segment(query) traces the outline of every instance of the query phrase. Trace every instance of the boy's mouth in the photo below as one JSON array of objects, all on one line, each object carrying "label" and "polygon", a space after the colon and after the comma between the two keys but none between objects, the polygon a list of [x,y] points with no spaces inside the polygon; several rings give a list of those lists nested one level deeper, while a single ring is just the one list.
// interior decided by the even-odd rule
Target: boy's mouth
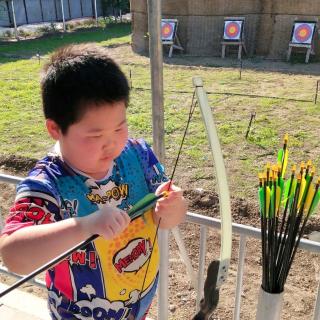
[{"label": "boy's mouth", "polygon": [[112,159],[112,156],[110,155],[106,156],[104,156],[100,159],[103,161],[109,160]]}]

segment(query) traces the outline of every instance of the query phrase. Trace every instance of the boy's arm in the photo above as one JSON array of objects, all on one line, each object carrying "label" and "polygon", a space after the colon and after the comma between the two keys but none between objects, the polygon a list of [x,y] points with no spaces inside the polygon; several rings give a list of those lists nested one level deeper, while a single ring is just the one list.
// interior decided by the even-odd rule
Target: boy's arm
[{"label": "boy's arm", "polygon": [[70,219],[48,224],[34,225],[21,228],[9,235],[5,233],[0,239],[0,249],[2,258],[6,266],[12,271],[19,274],[26,274],[31,272],[45,263],[57,256],[86,238],[88,231],[83,226],[84,219],[78,218],[68,218]]},{"label": "boy's arm", "polygon": [[130,221],[129,216],[124,212],[114,208],[109,207],[105,209],[97,211],[87,216],[79,218],[71,218],[53,223],[47,224],[28,226],[17,230],[11,234],[4,234],[0,239],[0,251],[4,262],[8,269],[19,274],[28,274],[67,250],[94,234],[98,234],[110,240],[126,228]]}]

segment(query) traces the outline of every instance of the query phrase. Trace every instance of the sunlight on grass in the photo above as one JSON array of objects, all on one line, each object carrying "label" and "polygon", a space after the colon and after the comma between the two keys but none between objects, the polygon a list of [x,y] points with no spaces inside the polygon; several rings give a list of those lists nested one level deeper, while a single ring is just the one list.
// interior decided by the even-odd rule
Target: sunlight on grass
[{"label": "sunlight on grass", "polygon": [[[266,160],[272,161],[285,133],[289,133],[291,158],[295,162],[310,157],[314,158],[315,164],[320,165],[319,147],[320,125],[320,100],[316,106],[313,102],[316,77],[312,76],[286,74],[253,70],[243,70],[242,80],[239,80],[239,68],[187,68],[169,64],[164,66],[165,147],[171,162],[176,157],[187,122],[194,89],[192,83],[192,78],[197,75],[203,78],[205,88],[209,93],[208,98],[215,121],[227,167],[232,173],[229,179],[237,184],[237,194],[246,194],[245,186],[257,183],[256,174]],[[53,142],[47,135],[42,114],[39,83],[41,69],[45,60],[29,59],[39,50],[45,55],[65,43],[93,41],[101,45],[119,45],[130,42],[130,25],[119,25],[109,29],[68,33],[61,39],[60,35],[36,40],[24,41],[0,46],[0,155],[12,154],[34,158],[38,158],[44,155]],[[131,73],[132,90],[128,110],[128,119],[130,135],[136,137],[143,137],[152,144],[152,116],[150,71],[149,66],[138,63],[133,56],[121,66],[127,77]],[[205,180],[214,183],[211,174],[212,158],[199,108],[197,106],[191,120],[182,153],[185,165],[189,164],[190,176],[201,184]],[[256,113],[247,141],[245,137],[252,111]],[[203,168],[210,168],[209,172],[204,172]],[[251,168],[249,176],[247,168]]]}]

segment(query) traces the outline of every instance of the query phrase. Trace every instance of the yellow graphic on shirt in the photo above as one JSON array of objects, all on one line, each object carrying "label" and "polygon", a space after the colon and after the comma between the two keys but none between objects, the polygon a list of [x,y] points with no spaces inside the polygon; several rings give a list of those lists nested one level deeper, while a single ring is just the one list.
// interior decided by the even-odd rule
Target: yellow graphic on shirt
[{"label": "yellow graphic on shirt", "polygon": [[92,203],[99,204],[104,204],[109,203],[112,201],[117,201],[128,198],[127,197],[129,192],[128,188],[128,184],[123,184],[109,188],[109,184],[110,183],[112,182],[108,182],[108,184],[102,186],[102,185],[97,189],[91,189],[91,192],[86,195],[87,199]]},{"label": "yellow graphic on shirt", "polygon": [[159,257],[159,250],[157,240],[152,251],[152,243],[155,235],[156,229],[152,216],[152,209],[144,214],[145,218],[140,217],[132,221],[129,225],[118,237],[111,240],[107,240],[101,237],[94,241],[101,263],[105,286],[106,298],[110,301],[126,301],[130,299],[130,293],[137,290],[140,292],[146,272],[148,261],[152,252],[150,263],[144,286],[145,291],[154,281],[158,271]]}]

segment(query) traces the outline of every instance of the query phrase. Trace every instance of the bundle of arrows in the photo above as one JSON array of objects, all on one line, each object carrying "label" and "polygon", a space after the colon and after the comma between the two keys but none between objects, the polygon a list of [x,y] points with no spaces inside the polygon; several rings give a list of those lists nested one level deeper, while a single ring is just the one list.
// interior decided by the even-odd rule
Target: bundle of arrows
[{"label": "bundle of arrows", "polygon": [[320,178],[315,181],[315,170],[310,159],[306,164],[302,162],[299,169],[293,164],[291,171],[291,175],[285,182],[285,173],[288,161],[288,136],[286,135],[284,139],[284,143],[283,147],[278,153],[277,164],[273,165],[267,164],[265,171],[259,174],[259,195],[261,226],[262,250],[262,289],[269,293],[280,293],[284,290],[284,286],[307,222],[311,215],[314,214],[320,198]]}]

